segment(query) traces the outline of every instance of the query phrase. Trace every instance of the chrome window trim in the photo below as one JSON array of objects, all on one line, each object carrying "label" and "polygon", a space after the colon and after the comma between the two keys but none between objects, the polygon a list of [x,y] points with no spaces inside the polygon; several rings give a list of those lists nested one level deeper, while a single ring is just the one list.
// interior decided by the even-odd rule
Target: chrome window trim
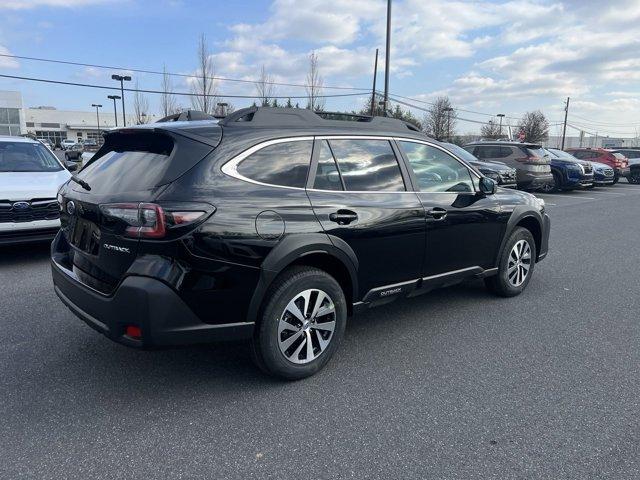
[{"label": "chrome window trim", "polygon": [[260,182],[241,175],[237,170],[239,163],[252,154],[266,147],[277,144],[295,141],[334,140],[349,140],[353,139],[368,140],[385,140],[391,142],[405,141],[422,144],[436,148],[449,155],[468,169],[470,173],[479,179],[481,178],[468,164],[447,149],[436,144],[428,141],[412,138],[397,136],[373,135],[362,135],[347,134],[343,135],[329,135],[286,137],[264,141],[253,146],[242,152],[231,159],[221,166],[221,170],[224,174],[243,181],[254,184],[268,187],[295,190],[339,194],[377,194],[381,193],[390,194],[411,194],[422,193],[456,195],[465,194],[476,194],[476,192],[425,192],[418,190],[392,191],[382,191],[370,190],[364,191],[336,190],[328,190],[309,188],[285,186]]},{"label": "chrome window trim", "polygon": [[[269,140],[255,145],[246,150],[225,163],[221,168],[221,171],[225,174],[237,179],[254,184],[271,187],[296,190],[305,191],[305,187],[295,187],[272,184],[262,182],[251,179],[240,174],[237,169],[239,163],[252,154],[266,147],[277,144],[298,141],[309,141],[313,142],[314,138],[313,136],[306,136],[302,137],[288,137]],[[309,159],[309,164],[311,161],[311,156]]]}]

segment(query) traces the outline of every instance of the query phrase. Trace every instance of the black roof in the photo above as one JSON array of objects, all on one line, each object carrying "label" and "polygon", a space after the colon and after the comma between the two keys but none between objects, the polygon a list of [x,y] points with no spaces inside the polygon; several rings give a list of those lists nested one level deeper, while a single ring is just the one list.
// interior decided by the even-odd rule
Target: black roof
[{"label": "black roof", "polygon": [[234,127],[238,126],[256,128],[319,127],[332,128],[354,128],[366,130],[389,131],[406,133],[411,131],[420,132],[416,126],[398,119],[386,117],[373,117],[355,114],[328,112],[315,112],[308,109],[292,108],[258,107],[249,107],[232,113],[219,122],[222,127]]}]

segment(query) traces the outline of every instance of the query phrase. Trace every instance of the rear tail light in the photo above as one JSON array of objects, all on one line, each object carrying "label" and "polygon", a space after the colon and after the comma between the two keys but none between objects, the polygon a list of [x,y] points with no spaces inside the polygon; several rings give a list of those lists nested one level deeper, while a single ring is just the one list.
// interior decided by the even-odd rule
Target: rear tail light
[{"label": "rear tail light", "polygon": [[124,235],[129,237],[136,238],[161,239],[167,236],[167,231],[173,228],[184,227],[198,222],[206,217],[209,212],[202,210],[177,210],[164,208],[159,205],[150,203],[119,203],[101,205],[100,210],[107,217],[120,220],[126,224]]},{"label": "rear tail light", "polygon": [[528,157],[524,157],[516,158],[516,161],[527,164],[544,164],[548,163],[546,159],[541,157],[531,156],[526,156]]}]

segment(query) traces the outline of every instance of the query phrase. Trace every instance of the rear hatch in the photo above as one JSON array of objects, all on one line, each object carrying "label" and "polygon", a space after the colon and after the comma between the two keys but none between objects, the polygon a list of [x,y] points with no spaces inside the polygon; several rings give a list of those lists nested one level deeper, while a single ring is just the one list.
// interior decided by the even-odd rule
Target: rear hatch
[{"label": "rear hatch", "polygon": [[80,281],[105,294],[112,292],[136,258],[141,240],[167,241],[166,231],[177,221],[186,224],[198,216],[190,217],[189,210],[194,210],[192,205],[177,209],[182,216],[173,218],[171,211],[153,203],[156,198],[165,188],[211,153],[221,138],[219,127],[215,127],[219,134],[207,137],[206,141],[199,141],[196,136],[178,133],[171,130],[147,128],[121,130],[106,135],[105,143],[91,160],[76,176],[85,186],[71,180],[62,188],[58,199],[61,205],[61,222],[63,235],[70,248],[64,266],[74,272]]},{"label": "rear hatch", "polygon": [[550,173],[551,171],[550,163],[551,163],[549,154],[542,146],[536,145],[529,145],[521,147],[527,156],[518,160],[527,165],[529,171],[541,173]]}]

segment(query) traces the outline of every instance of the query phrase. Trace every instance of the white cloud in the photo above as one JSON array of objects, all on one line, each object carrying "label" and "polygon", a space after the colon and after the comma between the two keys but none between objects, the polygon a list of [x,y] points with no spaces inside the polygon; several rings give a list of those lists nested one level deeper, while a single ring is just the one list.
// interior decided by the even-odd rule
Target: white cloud
[{"label": "white cloud", "polygon": [[3,0],[0,3],[0,9],[19,10],[32,9],[45,6],[52,7],[81,7],[101,3],[106,3],[111,0]]},{"label": "white cloud", "polygon": [[[20,66],[19,62],[13,58],[0,56],[0,68],[19,68]],[[0,44],[0,54],[7,55],[11,55],[11,52],[5,47]]]}]

